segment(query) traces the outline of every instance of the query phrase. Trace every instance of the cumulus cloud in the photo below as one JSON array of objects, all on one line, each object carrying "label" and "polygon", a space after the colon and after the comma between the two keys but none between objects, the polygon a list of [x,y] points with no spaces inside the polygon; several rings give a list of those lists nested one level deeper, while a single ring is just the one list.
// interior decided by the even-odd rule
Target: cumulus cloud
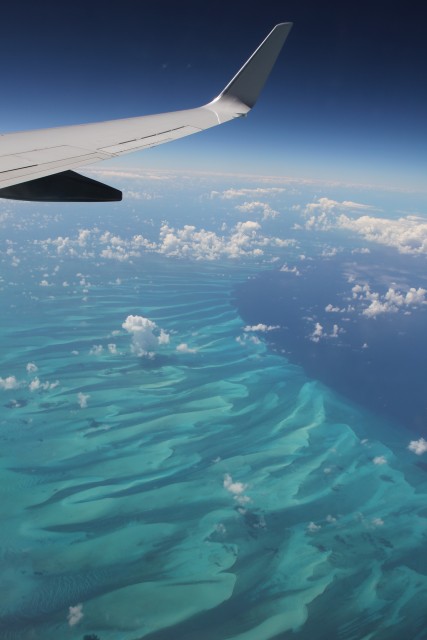
[{"label": "cumulus cloud", "polygon": [[47,390],[51,390],[59,386],[59,381],[52,382],[52,383],[48,381],[44,382],[41,382],[39,378],[35,377],[30,383],[28,388],[31,392],[38,391]]},{"label": "cumulus cloud", "polygon": [[[162,254],[171,257],[189,258],[199,260],[217,260],[224,257],[235,258],[246,256],[258,257],[263,256],[265,247],[280,248],[297,244],[294,239],[264,236],[261,232],[261,225],[255,221],[248,220],[239,222],[228,231],[224,227],[220,233],[189,225],[179,228],[175,228],[166,223],[162,223],[157,241],[152,241],[139,234],[127,239],[109,231],[101,232],[98,228],[81,230],[77,236],[50,238],[34,241],[49,255],[55,254],[90,259],[99,257],[105,260],[115,260],[119,262],[126,262],[141,256],[146,251]],[[274,214],[268,208],[263,210],[267,217]],[[41,286],[51,286],[45,276]],[[249,203],[251,209],[253,203]]]},{"label": "cumulus cloud", "polygon": [[337,323],[333,324],[332,328],[329,333],[325,330],[324,326],[317,322],[316,321],[314,328],[312,332],[309,336],[309,339],[313,342],[318,343],[321,339],[334,338],[338,338],[339,335],[345,332],[345,330],[339,327]]},{"label": "cumulus cloud", "polygon": [[383,526],[384,524],[384,520],[381,518],[377,517],[377,518],[372,519],[372,525],[375,527]]},{"label": "cumulus cloud", "polygon": [[31,362],[28,362],[26,366],[26,371],[29,373],[34,373],[38,371],[38,368],[36,364]]},{"label": "cumulus cloud", "polygon": [[237,495],[243,493],[246,489],[248,485],[240,482],[234,482],[231,475],[227,473],[224,477],[223,484],[224,488],[231,493]]},{"label": "cumulus cloud", "polygon": [[240,504],[240,505],[244,505],[251,502],[251,498],[244,493],[248,485],[244,483],[240,482],[235,482],[230,474],[226,473],[224,476],[223,485],[226,490],[233,495],[234,500]]},{"label": "cumulus cloud", "polygon": [[324,329],[322,325],[318,322],[315,322],[315,327],[313,331],[309,336],[311,341],[315,342],[319,342],[322,337],[323,337],[324,333]]},{"label": "cumulus cloud", "polygon": [[70,606],[68,612],[67,618],[69,626],[75,626],[83,617],[84,616],[83,611],[83,606],[82,604],[78,604],[75,606]]},{"label": "cumulus cloud", "polygon": [[260,323],[256,325],[246,325],[243,329],[243,331],[248,332],[267,332],[278,329],[281,327],[278,325],[268,325],[261,323]]},{"label": "cumulus cloud", "polygon": [[379,293],[371,290],[369,284],[357,284],[352,287],[352,296],[354,300],[358,300],[368,304],[366,305],[362,312],[367,317],[374,318],[381,314],[390,313],[395,313],[401,310],[407,311],[412,307],[416,307],[427,304],[426,296],[427,290],[421,287],[417,288],[412,287],[405,293],[400,292],[391,287],[389,287],[386,293],[382,295]]},{"label": "cumulus cloud", "polygon": [[427,222],[421,217],[410,215],[396,220],[369,216],[364,216],[354,219],[341,215],[337,220],[337,226],[354,232],[360,235],[366,240],[391,247],[397,249],[400,253],[407,254],[427,254]]},{"label": "cumulus cloud", "polygon": [[209,231],[202,228],[198,229],[192,225],[186,225],[182,228],[176,229],[165,223],[161,227],[158,247],[156,251],[170,257],[190,258],[198,260],[217,260],[223,257],[233,259],[244,257],[263,257],[265,247],[285,247],[296,243],[293,239],[270,238],[261,234],[261,224],[255,221],[248,220],[244,222],[238,222],[230,231],[228,235],[220,235],[213,231]]},{"label": "cumulus cloud", "polygon": [[313,533],[315,533],[321,529],[321,525],[317,525],[313,522],[310,522],[307,527],[308,532]]},{"label": "cumulus cloud", "polygon": [[304,212],[306,218],[305,227],[309,230],[327,230],[339,226],[338,221],[338,217],[342,211],[348,211],[377,210],[369,205],[348,201],[344,201],[340,202],[326,197],[322,197],[306,205]]},{"label": "cumulus cloud", "polygon": [[190,348],[187,343],[181,343],[176,347],[176,351],[180,353],[185,353],[189,354],[198,352],[196,348]]},{"label": "cumulus cloud", "polygon": [[7,390],[12,390],[16,389],[20,387],[20,383],[18,381],[15,376],[9,376],[5,378],[0,377],[0,389]]},{"label": "cumulus cloud", "polygon": [[251,202],[246,202],[241,205],[236,205],[235,209],[243,213],[251,213],[249,214],[258,213],[262,213],[263,220],[269,219],[269,218],[273,219],[279,215],[279,212],[275,210],[267,203],[259,201],[253,201]]},{"label": "cumulus cloud", "polygon": [[81,408],[87,408],[89,397],[90,399],[90,395],[89,394],[85,394],[81,392],[80,391],[77,395],[77,400],[80,407]]},{"label": "cumulus cloud", "polygon": [[[427,254],[427,223],[424,217],[413,215],[409,215],[395,219],[366,215],[356,217],[349,215],[350,211],[354,213],[371,210],[376,211],[375,207],[349,201],[340,202],[326,198],[320,198],[305,207],[304,214],[306,218],[305,227],[310,230],[326,230],[337,228],[348,230],[362,236],[365,240],[397,249],[402,254]],[[353,249],[353,252],[368,253],[370,248]]]},{"label": "cumulus cloud", "polygon": [[245,335],[239,336],[235,339],[240,345],[244,346],[251,343],[256,345],[261,344],[261,341],[257,336],[253,335],[249,336],[248,333],[243,334]]},{"label": "cumulus cloud", "polygon": [[153,358],[159,346],[168,344],[170,341],[170,336],[164,330],[159,328],[156,323],[143,316],[129,315],[121,326],[131,335],[131,351],[140,357],[146,357]]},{"label": "cumulus cloud", "polygon": [[296,266],[292,267],[290,267],[285,263],[280,269],[281,272],[285,272],[295,274],[293,275],[299,276],[302,274],[301,273]]},{"label": "cumulus cloud", "polygon": [[413,452],[417,455],[421,455],[427,452],[427,441],[423,438],[421,437],[420,439],[411,441],[410,442],[408,446],[408,449]]},{"label": "cumulus cloud", "polygon": [[93,355],[97,356],[102,354],[104,350],[104,349],[102,345],[93,345],[89,352],[89,355]]},{"label": "cumulus cloud", "polygon": [[383,465],[387,464],[387,459],[383,456],[377,456],[373,458],[373,463],[377,465]]}]

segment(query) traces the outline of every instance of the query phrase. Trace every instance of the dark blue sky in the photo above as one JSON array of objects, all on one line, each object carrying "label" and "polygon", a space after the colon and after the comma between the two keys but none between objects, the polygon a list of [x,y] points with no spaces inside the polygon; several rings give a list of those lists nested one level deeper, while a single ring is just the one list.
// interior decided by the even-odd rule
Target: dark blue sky
[{"label": "dark blue sky", "polygon": [[112,3],[98,1],[61,3],[46,0],[38,3],[18,1],[2,9],[1,59],[2,99],[0,109],[2,131],[43,127],[138,115],[195,106],[214,98],[277,21],[294,21],[294,27],[263,96],[248,120],[230,125],[125,160],[147,166],[187,167],[349,181],[424,188],[426,172],[427,113],[427,41],[421,3],[284,1],[199,3],[186,0],[179,2],[124,0]]}]

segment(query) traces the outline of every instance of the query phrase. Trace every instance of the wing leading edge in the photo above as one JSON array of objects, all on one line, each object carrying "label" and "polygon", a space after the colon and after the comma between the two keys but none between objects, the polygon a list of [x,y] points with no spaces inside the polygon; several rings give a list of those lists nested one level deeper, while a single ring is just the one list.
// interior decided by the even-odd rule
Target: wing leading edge
[{"label": "wing leading edge", "polygon": [[121,192],[108,186],[78,174],[72,169],[172,141],[246,115],[254,105],[272,69],[293,24],[282,23],[275,26],[271,32],[220,94],[208,104],[197,108],[153,115],[88,124],[29,131],[0,135],[0,198],[45,201],[116,201],[122,198]]}]

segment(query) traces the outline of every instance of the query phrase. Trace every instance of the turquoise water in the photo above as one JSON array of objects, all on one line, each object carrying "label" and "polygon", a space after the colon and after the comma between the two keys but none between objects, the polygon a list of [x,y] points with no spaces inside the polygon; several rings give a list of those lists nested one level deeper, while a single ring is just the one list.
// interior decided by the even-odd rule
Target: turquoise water
[{"label": "turquoise water", "polygon": [[[265,343],[242,338],[244,324],[233,304],[234,287],[255,270],[229,263],[188,263],[151,255],[131,265],[104,264],[89,268],[66,288],[49,276],[53,286],[39,287],[42,274],[22,287],[12,286],[8,272],[2,294],[2,379],[15,375],[15,388],[1,390],[1,562],[0,635],[3,640],[76,639],[95,633],[102,640],[170,639],[255,640],[275,638],[360,639],[425,638],[427,583],[426,475],[407,450],[407,434],[393,433],[386,445],[387,424],[306,376],[301,368],[268,351]],[[154,358],[140,358],[131,351],[131,337],[121,326],[129,314],[146,316],[171,336],[169,344],[160,345]],[[176,351],[185,342],[187,350]]]}]

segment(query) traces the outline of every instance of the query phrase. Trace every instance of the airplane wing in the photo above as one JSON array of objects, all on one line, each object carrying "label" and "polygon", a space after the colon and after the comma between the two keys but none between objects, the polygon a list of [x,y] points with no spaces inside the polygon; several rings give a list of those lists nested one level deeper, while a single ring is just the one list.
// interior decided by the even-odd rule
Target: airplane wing
[{"label": "airplane wing", "polygon": [[36,201],[116,201],[122,199],[122,193],[118,190],[76,173],[73,169],[135,151],[166,143],[246,115],[254,105],[292,27],[292,23],[281,23],[276,26],[220,94],[211,102],[201,107],[167,113],[87,124],[5,134],[0,136],[0,198]]}]

